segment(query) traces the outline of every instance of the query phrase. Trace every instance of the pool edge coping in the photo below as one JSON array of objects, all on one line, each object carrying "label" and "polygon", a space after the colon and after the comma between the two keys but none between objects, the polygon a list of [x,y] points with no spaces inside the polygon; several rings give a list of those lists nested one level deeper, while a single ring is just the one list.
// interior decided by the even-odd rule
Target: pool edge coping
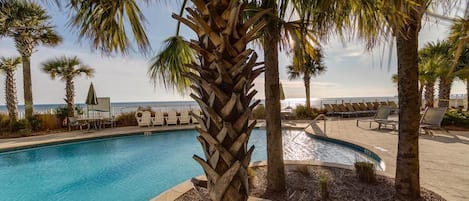
[{"label": "pool edge coping", "polygon": [[33,142],[30,144],[20,145],[3,148],[0,148],[0,154],[8,152],[11,152],[26,149],[36,148],[46,146],[63,144],[91,140],[104,139],[116,137],[123,137],[136,135],[143,134],[146,132],[158,133],[162,132],[173,131],[192,130],[195,128],[191,125],[188,126],[184,125],[183,127],[177,126],[179,127],[161,127],[149,129],[142,130],[138,127],[136,131],[113,131],[113,133],[105,134],[99,134],[92,136],[87,136],[88,133],[81,133],[77,135],[63,138],[58,138],[56,139]]}]

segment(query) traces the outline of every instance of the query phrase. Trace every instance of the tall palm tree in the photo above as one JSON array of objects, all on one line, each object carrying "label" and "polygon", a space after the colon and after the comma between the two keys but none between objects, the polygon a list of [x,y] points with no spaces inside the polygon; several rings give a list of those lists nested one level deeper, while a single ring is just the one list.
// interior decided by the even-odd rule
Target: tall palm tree
[{"label": "tall palm tree", "polygon": [[[265,63],[266,67],[265,80],[266,100],[270,113],[266,120],[267,124],[268,164],[268,185],[271,190],[282,191],[285,187],[282,134],[280,127],[280,98],[277,92],[279,91],[278,58],[279,43],[285,50],[286,44],[290,44],[286,39],[291,39],[298,42],[301,34],[305,35],[304,39],[310,39],[310,42],[303,42],[303,47],[302,51],[311,54],[313,49],[311,44],[317,41],[312,37],[311,30],[307,29],[300,33],[301,21],[285,21],[286,6],[282,6],[277,15],[277,8],[269,7],[272,11],[269,16],[273,16],[275,21],[279,23],[274,32],[270,30],[264,30],[258,44],[264,48],[264,57],[267,58]],[[179,24],[175,36],[168,38],[165,42],[166,46],[153,60],[149,70],[150,78],[154,81],[162,81],[167,87],[172,86],[178,90],[182,90],[190,84],[182,75],[191,69],[185,66],[193,62],[193,53],[183,41],[183,38],[179,36]],[[264,3],[268,3],[267,6],[286,5],[287,1],[282,0],[274,1],[266,0],[268,1],[249,1],[246,11],[242,13],[245,20],[249,19],[256,14]],[[181,16],[187,1],[183,1],[182,7],[179,15]],[[285,35],[282,41],[280,35],[275,36],[275,33]]]},{"label": "tall palm tree", "polygon": [[5,83],[5,96],[9,117],[11,123],[16,122],[18,117],[18,106],[16,88],[16,82],[14,77],[15,71],[17,68],[17,66],[21,64],[21,58],[19,57],[8,57],[10,58],[1,57],[0,60],[0,70],[1,70],[6,74]]},{"label": "tall palm tree", "polygon": [[66,86],[65,88],[66,92],[66,96],[65,100],[67,104],[69,118],[74,116],[74,98],[75,94],[74,79],[78,76],[83,74],[89,77],[93,75],[94,71],[95,70],[84,64],[76,57],[67,57],[63,56],[58,58],[52,59],[42,63],[42,70],[46,73],[50,74],[51,78],[54,79],[57,77],[66,82]]},{"label": "tall palm tree", "polygon": [[52,46],[58,45],[62,40],[62,39],[50,24],[50,17],[42,7],[37,4],[30,1],[22,0],[5,0],[0,2],[0,37],[9,37],[14,39],[16,47],[22,58],[23,68],[23,84],[24,90],[25,112],[26,118],[32,117],[33,113],[33,100],[31,74],[31,67],[30,58],[37,46],[41,45]]},{"label": "tall palm tree", "polygon": [[196,117],[202,122],[201,127],[196,128],[200,134],[199,139],[205,154],[205,159],[198,156],[193,157],[202,167],[206,174],[208,182],[208,191],[211,200],[247,200],[248,194],[247,170],[254,147],[248,148],[247,143],[255,122],[248,123],[248,119],[252,110],[260,101],[251,102],[256,92],[252,87],[254,79],[263,72],[263,68],[255,68],[257,56],[253,50],[246,48],[247,44],[257,37],[258,32],[267,22],[262,22],[254,25],[266,12],[260,12],[255,16],[247,21],[243,21],[240,16],[244,8],[244,4],[236,1],[213,1],[205,0],[201,1],[193,0],[195,8],[186,8],[190,16],[185,18],[173,13],[174,18],[186,25],[197,34],[199,40],[189,42],[190,46],[199,53],[198,62],[189,66],[196,71],[185,73],[192,80],[194,92],[191,96],[198,103],[202,110],[205,118]]},{"label": "tall palm tree", "polygon": [[309,110],[311,108],[310,97],[310,84],[311,78],[318,76],[326,71],[326,67],[323,61],[324,57],[320,48],[315,49],[317,57],[313,58],[309,55],[304,55],[305,59],[294,57],[294,60],[299,60],[303,63],[296,62],[294,61],[294,65],[287,66],[287,71],[290,80],[296,79],[302,77],[305,86],[306,102],[306,106]]},{"label": "tall palm tree", "polygon": [[[469,51],[468,47],[469,39],[469,17],[466,12],[466,16],[463,18],[457,18],[453,20],[453,24],[451,27],[449,39],[452,43],[457,45],[456,55],[455,61],[459,55],[460,56],[459,63],[458,67],[469,68]],[[463,80],[465,80],[466,84],[466,96],[468,104],[466,110],[469,111],[469,78],[459,77]]]}]

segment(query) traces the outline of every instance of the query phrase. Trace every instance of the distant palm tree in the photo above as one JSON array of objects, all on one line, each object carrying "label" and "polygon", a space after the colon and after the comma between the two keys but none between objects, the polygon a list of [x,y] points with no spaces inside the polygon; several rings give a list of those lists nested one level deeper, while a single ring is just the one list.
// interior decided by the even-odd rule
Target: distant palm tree
[{"label": "distant palm tree", "polygon": [[6,74],[5,83],[5,97],[8,111],[9,115],[10,123],[13,123],[17,121],[18,115],[18,106],[16,88],[16,82],[14,77],[15,71],[17,68],[17,66],[21,64],[21,58],[19,57],[8,57],[10,58],[1,57],[0,60],[0,70],[1,70]]},{"label": "distant palm tree", "polygon": [[42,7],[37,4],[30,1],[22,0],[4,0],[0,2],[0,37],[9,37],[14,39],[16,47],[22,58],[23,68],[23,81],[25,105],[25,112],[26,118],[31,118],[33,114],[33,97],[32,92],[31,69],[30,57],[34,52],[35,48],[39,45],[56,46],[62,41],[62,39],[50,24],[50,17]]},{"label": "distant palm tree", "polygon": [[66,99],[68,111],[68,115],[73,118],[74,114],[74,98],[75,94],[74,89],[75,89],[74,84],[74,78],[83,74],[89,77],[93,75],[94,71],[95,70],[84,64],[76,57],[69,58],[64,56],[63,57],[52,59],[42,63],[42,70],[50,75],[52,79],[59,77],[66,82]]},{"label": "distant palm tree", "polygon": [[[326,67],[323,61],[324,56],[321,49],[317,48],[315,51],[315,58],[307,54],[303,55],[304,59],[295,57],[293,58],[294,60],[294,65],[287,66],[287,71],[290,80],[296,79],[302,77],[305,86],[306,100],[306,107],[311,110],[310,93],[310,84],[311,78],[318,76],[326,71]],[[296,63],[295,60],[301,60]]]}]

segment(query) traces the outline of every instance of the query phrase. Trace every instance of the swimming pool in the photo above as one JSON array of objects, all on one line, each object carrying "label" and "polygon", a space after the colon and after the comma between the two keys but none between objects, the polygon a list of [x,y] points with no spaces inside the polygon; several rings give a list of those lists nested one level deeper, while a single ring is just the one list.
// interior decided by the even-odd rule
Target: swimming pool
[{"label": "swimming pool", "polygon": [[[195,138],[198,134],[192,130],[180,131],[162,132],[147,136],[142,134],[129,136],[85,141],[0,153],[0,190],[1,200],[7,201],[46,200],[65,200],[69,201],[78,200],[148,200],[171,187],[194,176],[204,173],[199,165],[191,158],[194,153],[203,156],[199,142]],[[365,155],[350,148],[333,143],[313,138],[299,130],[283,130],[285,156],[285,160],[302,160],[311,159],[346,164],[352,164],[357,160],[371,160],[378,164],[378,162]],[[265,130],[256,129],[252,132],[250,143],[256,146],[251,161],[266,160]]]}]

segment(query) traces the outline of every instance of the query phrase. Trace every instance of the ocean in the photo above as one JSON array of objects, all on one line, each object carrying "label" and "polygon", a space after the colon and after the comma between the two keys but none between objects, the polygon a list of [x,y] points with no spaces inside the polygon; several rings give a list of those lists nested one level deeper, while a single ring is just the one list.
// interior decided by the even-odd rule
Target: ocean
[{"label": "ocean", "polygon": [[[156,101],[152,102],[111,102],[111,110],[110,115],[118,116],[119,114],[123,113],[136,111],[138,107],[151,107],[154,111],[185,110],[190,110],[199,108],[198,104],[194,101]],[[370,102],[393,101],[398,103],[398,96],[389,96],[387,97],[350,97],[328,98],[311,98],[311,105],[315,108],[322,108],[323,104],[353,103],[366,102]],[[34,108],[35,113],[54,113],[56,108],[67,106],[64,104],[36,104]],[[294,108],[298,105],[305,104],[305,98],[288,98],[281,101],[282,110],[288,107]],[[456,94],[451,96],[450,106],[466,105],[466,94]],[[24,105],[19,105],[20,118],[24,116]],[[0,105],[0,113],[6,113],[7,109],[5,105]],[[82,103],[75,104],[84,110],[86,113],[86,104]],[[265,100],[261,100],[261,104],[263,104]]]},{"label": "ocean", "polygon": [[[194,101],[156,101],[152,102],[111,102],[111,110],[110,114],[116,116],[122,113],[131,112],[136,111],[138,107],[151,107],[155,111],[166,111],[175,109],[178,110],[189,110],[196,109],[200,106]],[[311,103],[312,107],[321,108],[323,104],[334,103],[364,102],[385,101],[395,101],[397,104],[397,97],[346,97],[342,98],[312,98]],[[54,113],[56,108],[61,107],[66,107],[66,104],[35,104],[34,109],[35,113]],[[281,101],[282,109],[289,107],[295,108],[296,106],[301,104],[305,104],[305,98],[288,98]],[[18,107],[21,118],[24,113],[24,105],[19,105]],[[7,109],[5,105],[0,105],[0,113],[6,113]],[[86,111],[86,104],[82,103],[75,104]],[[265,100],[261,100],[261,104],[263,104]]]}]

